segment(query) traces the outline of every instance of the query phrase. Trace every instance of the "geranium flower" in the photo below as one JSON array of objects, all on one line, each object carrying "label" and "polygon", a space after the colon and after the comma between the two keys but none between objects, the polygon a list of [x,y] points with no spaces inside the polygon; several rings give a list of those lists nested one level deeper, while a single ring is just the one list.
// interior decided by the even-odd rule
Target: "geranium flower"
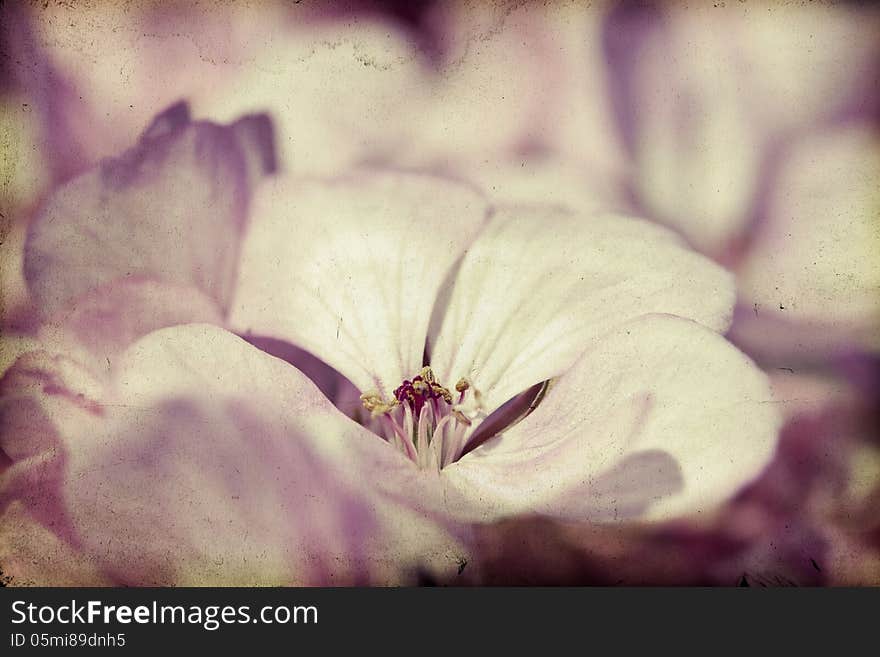
[{"label": "geranium flower", "polygon": [[[227,128],[193,123],[176,107],[147,131],[136,149],[59,189],[32,226],[24,262],[31,292],[44,317],[43,350],[22,356],[2,381],[3,571],[38,580],[60,558],[71,581],[159,583],[380,583],[413,581],[419,571],[453,574],[476,556],[469,550],[469,524],[528,512],[579,520],[655,519],[708,512],[758,474],[774,452],[778,422],[765,375],[720,335],[729,324],[734,295],[730,276],[665,230],[632,218],[603,214],[579,215],[541,205],[491,206],[469,185],[419,174],[362,169],[331,179],[283,177],[264,182],[257,192],[240,258],[233,257],[244,234],[240,202],[227,203],[229,156],[247,191],[268,167],[264,121],[252,118]],[[269,337],[306,350],[346,377],[361,393],[361,408],[336,407],[300,369],[253,346]],[[194,202],[192,181],[197,174],[208,196]],[[145,279],[153,293],[138,294]]]},{"label": "geranium flower", "polygon": [[[244,250],[237,302],[230,321],[240,330],[287,340],[322,358],[356,385],[380,432],[426,470],[440,470],[445,489],[481,499],[468,510],[473,517],[524,510],[559,512],[570,503],[582,518],[595,476],[646,449],[669,450],[686,483],[677,495],[668,495],[652,513],[725,497],[724,476],[699,477],[686,458],[670,442],[662,447],[649,437],[667,408],[666,391],[623,384],[629,373],[659,364],[650,353],[685,348],[678,340],[730,349],[723,340],[690,319],[716,330],[725,329],[733,293],[727,273],[683,247],[671,234],[648,224],[616,216],[578,216],[540,206],[497,207],[484,226],[485,203],[466,188],[436,179],[373,172],[333,182],[279,180],[263,190],[254,225]],[[499,436],[491,436],[534,400],[516,396],[553,379],[535,412]],[[633,431],[631,449],[590,439],[583,430],[601,420],[609,436]],[[751,402],[769,400],[746,370],[737,371],[737,385],[755,386]],[[688,392],[692,408],[709,410],[713,405]],[[299,227],[293,244],[281,239],[290,223]],[[768,452],[753,445],[740,456],[749,459]],[[773,434],[773,411],[757,414]],[[513,398],[523,404],[506,406],[502,418],[491,414]],[[300,256],[287,257],[295,243]],[[710,358],[723,362],[731,353]],[[440,438],[428,443],[423,433]],[[623,417],[608,411],[620,407]]]}]

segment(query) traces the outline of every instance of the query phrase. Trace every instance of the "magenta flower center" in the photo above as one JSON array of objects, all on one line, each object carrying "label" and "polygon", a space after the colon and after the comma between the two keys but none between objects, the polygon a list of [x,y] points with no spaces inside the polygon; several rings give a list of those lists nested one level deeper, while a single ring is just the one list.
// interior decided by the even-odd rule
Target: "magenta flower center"
[{"label": "magenta flower center", "polygon": [[388,401],[378,394],[371,393],[360,395],[364,406],[371,414],[371,428],[421,467],[441,469],[460,458],[465,448],[472,419],[468,416],[479,410],[479,394],[475,390],[471,396],[476,403],[469,404],[468,393],[472,387],[463,379],[456,384],[454,393],[437,382],[430,367],[424,367],[418,375],[404,381],[394,390],[392,399]]}]

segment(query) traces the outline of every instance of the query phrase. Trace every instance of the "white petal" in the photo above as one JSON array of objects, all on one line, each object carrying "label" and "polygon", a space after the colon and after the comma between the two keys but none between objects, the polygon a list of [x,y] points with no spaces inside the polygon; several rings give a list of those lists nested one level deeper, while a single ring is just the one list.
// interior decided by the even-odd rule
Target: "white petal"
[{"label": "white petal", "polygon": [[195,322],[223,325],[225,321],[215,301],[195,286],[175,284],[145,277],[128,277],[105,284],[78,298],[75,302],[54,315],[42,325],[38,333],[40,345],[81,360],[97,371],[111,367],[112,361],[131,343],[154,330],[164,327]]},{"label": "white petal", "polygon": [[702,326],[677,317],[654,315],[634,320],[608,336],[554,383],[543,403],[525,420],[444,470],[452,487],[471,499],[472,513],[495,517],[519,512],[540,512],[570,518],[604,521],[640,517],[655,519],[684,513],[709,511],[759,474],[774,452],[780,419],[766,377],[750,360],[721,337]]},{"label": "white petal", "polygon": [[362,172],[336,181],[313,181],[282,179],[263,189],[257,199],[252,230],[246,241],[232,321],[240,330],[285,339],[313,353],[338,370],[363,391],[374,390],[388,394],[404,379],[415,375],[421,367],[426,334],[438,289],[452,266],[484,223],[486,207],[481,197],[467,187],[437,178],[403,174]]},{"label": "white petal", "polygon": [[489,411],[522,391],[567,369],[602,333],[639,315],[661,312],[692,318],[720,332],[727,328],[733,304],[732,278],[715,264],[685,248],[670,232],[647,223],[613,215],[576,215],[541,207],[513,207],[501,210],[469,250],[456,279],[442,324],[432,327],[430,361],[440,381],[454,381],[466,376],[483,394]]}]

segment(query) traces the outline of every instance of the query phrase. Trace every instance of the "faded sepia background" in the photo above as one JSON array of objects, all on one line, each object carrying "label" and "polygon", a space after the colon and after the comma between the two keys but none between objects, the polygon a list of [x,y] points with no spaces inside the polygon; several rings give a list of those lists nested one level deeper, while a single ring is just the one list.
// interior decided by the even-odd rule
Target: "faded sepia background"
[{"label": "faded sepia background", "polygon": [[[55,188],[98,163],[130,148],[158,113],[185,99],[194,117],[226,124],[247,113],[266,112],[274,126],[279,170],[324,176],[363,163],[442,174],[474,184],[495,201],[552,203],[576,209],[611,208],[665,225],[735,275],[738,305],[728,338],[767,372],[785,422],[777,452],[768,470],[712,519],[650,525],[588,525],[536,517],[514,518],[476,528],[482,567],[460,573],[469,584],[536,583],[780,585],[880,585],[880,357],[880,12],[871,3],[738,1],[712,3],[546,2],[245,2],[5,2],[0,10],[0,281],[2,285],[2,370],[33,346],[39,321],[24,278],[23,256],[28,223]],[[45,573],[50,556],[29,571],[18,563],[24,547],[10,529],[16,508],[0,498],[0,565],[9,584],[53,583]]]}]

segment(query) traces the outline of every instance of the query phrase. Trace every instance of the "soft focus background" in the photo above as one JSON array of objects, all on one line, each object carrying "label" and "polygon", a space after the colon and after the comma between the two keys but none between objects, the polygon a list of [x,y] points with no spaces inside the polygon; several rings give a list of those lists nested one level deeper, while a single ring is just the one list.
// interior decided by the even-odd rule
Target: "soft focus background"
[{"label": "soft focus background", "polygon": [[128,148],[159,111],[186,98],[196,117],[228,122],[246,112],[267,111],[274,121],[283,170],[325,175],[362,162],[437,172],[473,181],[493,199],[619,209],[663,223],[737,275],[738,307],[729,337],[767,371],[786,422],[776,459],[764,476],[711,520],[649,527],[572,525],[525,517],[479,528],[481,564],[462,573],[472,583],[637,583],[761,585],[880,584],[880,358],[880,11],[866,3],[781,3],[750,1],[707,3],[495,2],[300,2],[290,3],[8,2],[3,5],[0,65],[0,220],[3,341],[0,364],[4,369],[32,342],[32,318],[21,269],[26,223],[50,191],[94,163]]}]

